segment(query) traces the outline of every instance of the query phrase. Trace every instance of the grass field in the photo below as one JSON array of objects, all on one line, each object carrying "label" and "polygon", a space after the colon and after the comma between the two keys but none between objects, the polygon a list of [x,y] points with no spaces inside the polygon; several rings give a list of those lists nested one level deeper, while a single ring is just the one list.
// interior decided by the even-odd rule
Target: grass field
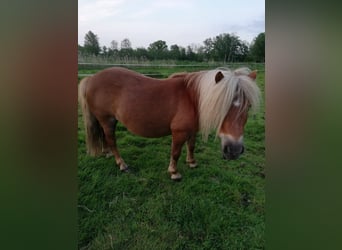
[{"label": "grass field", "polygon": [[[205,144],[198,135],[195,152],[195,157],[199,165],[197,169],[189,169],[185,163],[186,152],[184,147],[177,167],[184,178],[179,182],[171,181],[167,172],[170,156],[171,137],[152,139],[141,138],[132,134],[119,124],[117,130],[118,146],[124,159],[131,168],[131,173],[121,173],[112,158],[86,156],[85,139],[82,117],[79,109],[78,146],[78,170],[79,192],[78,205],[79,249],[265,249],[265,158],[264,104],[262,101],[259,113],[249,117],[245,130],[245,152],[237,161],[226,161],[222,159],[219,139],[212,134]],[[181,71],[194,71],[186,68],[165,70],[156,68],[149,70],[163,74]],[[264,71],[260,70],[257,80],[264,97]],[[79,70],[83,74],[89,69]]]}]

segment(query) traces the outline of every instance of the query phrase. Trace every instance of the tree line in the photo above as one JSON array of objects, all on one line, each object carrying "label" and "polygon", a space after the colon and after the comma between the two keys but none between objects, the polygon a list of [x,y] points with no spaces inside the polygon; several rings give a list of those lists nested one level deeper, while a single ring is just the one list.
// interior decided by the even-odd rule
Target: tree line
[{"label": "tree line", "polygon": [[169,47],[165,41],[161,40],[156,41],[150,44],[148,48],[140,47],[133,49],[130,40],[126,38],[122,40],[119,48],[119,43],[115,40],[112,41],[109,47],[103,46],[101,48],[99,41],[99,37],[90,30],[85,36],[83,46],[78,45],[78,52],[80,56],[93,56],[106,58],[115,60],[132,59],[147,61],[148,60],[168,60],[191,61],[205,62],[206,61],[221,61],[225,63],[232,62],[265,62],[265,34],[264,32],[255,37],[250,45],[243,41],[236,35],[227,33],[217,35],[216,37],[205,39],[201,45],[192,44],[185,47],[179,46],[175,44]]}]

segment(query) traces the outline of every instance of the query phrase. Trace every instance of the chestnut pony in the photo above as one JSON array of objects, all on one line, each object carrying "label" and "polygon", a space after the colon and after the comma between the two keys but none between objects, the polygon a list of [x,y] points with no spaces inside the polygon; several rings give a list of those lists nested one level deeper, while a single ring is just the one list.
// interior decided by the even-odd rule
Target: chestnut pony
[{"label": "chestnut pony", "polygon": [[236,159],[244,152],[243,139],[244,127],[247,121],[249,108],[257,107],[259,99],[259,89],[255,83],[256,72],[246,68],[240,68],[233,71],[225,68],[191,73],[177,73],[166,79],[159,80],[148,77],[124,68],[114,67],[99,72],[92,76],[82,79],[79,85],[79,99],[83,114],[86,134],[87,153],[94,156],[101,154],[106,151],[110,151],[114,156],[117,163],[122,171],[127,171],[128,167],[120,155],[116,144],[115,129],[118,121],[125,125],[128,130],[137,135],[145,137],[159,137],[172,135],[171,158],[168,170],[173,180],[180,180],[181,176],[177,169],[177,164],[183,144],[187,142],[187,162],[191,168],[196,167],[194,152],[196,133],[201,131],[203,139],[207,140],[209,134],[213,129],[217,130],[217,134],[221,140],[223,159]]}]

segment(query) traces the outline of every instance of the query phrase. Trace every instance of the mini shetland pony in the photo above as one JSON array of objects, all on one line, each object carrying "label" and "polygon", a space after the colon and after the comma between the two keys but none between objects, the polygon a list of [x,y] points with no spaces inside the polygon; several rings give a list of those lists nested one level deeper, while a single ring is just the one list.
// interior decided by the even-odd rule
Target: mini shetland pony
[{"label": "mini shetland pony", "polygon": [[172,134],[171,158],[168,170],[173,180],[180,180],[181,176],[177,169],[177,164],[181,151],[182,146],[187,142],[187,162],[192,169],[197,166],[194,156],[195,138],[197,132],[201,132],[204,140],[207,140],[209,133],[215,128],[221,140],[223,159],[236,159],[244,152],[243,139],[244,127],[248,117],[248,111],[250,107],[257,107],[259,99],[259,90],[255,82],[256,76],[256,71],[252,71],[247,68],[241,68],[233,71],[226,69],[220,69],[190,73],[181,73],[172,75],[166,79],[160,80],[147,77],[127,69],[114,67],[102,71],[90,77],[84,78],[79,85],[79,99],[83,114],[86,134],[86,141],[88,153],[94,156],[101,154],[106,150],[110,150],[114,156],[117,163],[122,171],[127,171],[128,167],[120,155],[116,144],[115,129],[118,121],[125,125],[132,133],[145,137],[160,137]]}]

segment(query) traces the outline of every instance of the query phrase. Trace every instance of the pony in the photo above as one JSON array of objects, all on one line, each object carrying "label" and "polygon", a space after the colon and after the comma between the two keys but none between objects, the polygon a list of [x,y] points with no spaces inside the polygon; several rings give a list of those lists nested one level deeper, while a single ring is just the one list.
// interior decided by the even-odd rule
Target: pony
[{"label": "pony", "polygon": [[115,160],[121,171],[128,172],[128,166],[122,158],[117,147],[115,132],[117,122],[122,123],[131,133],[144,137],[154,138],[172,135],[171,156],[168,171],[172,180],[180,180],[182,176],[177,169],[177,162],[180,156],[182,147],[186,142],[187,148],[187,155],[186,160],[190,168],[195,168],[197,163],[194,157],[195,139],[198,132],[202,133],[202,140],[207,141],[209,134],[216,129],[216,134],[221,140],[222,155],[224,159],[231,160],[237,159],[244,151],[243,137],[244,127],[247,121],[249,108],[255,110],[259,102],[260,91],[256,83],[257,71],[252,71],[248,68],[244,67],[233,70],[225,68],[187,73],[176,73],[165,79],[154,79],[121,67],[113,67],[102,70],[94,75],[83,78],[79,85],[79,102],[82,108],[86,137],[87,152],[92,156],[96,156],[108,151],[114,156]]}]

